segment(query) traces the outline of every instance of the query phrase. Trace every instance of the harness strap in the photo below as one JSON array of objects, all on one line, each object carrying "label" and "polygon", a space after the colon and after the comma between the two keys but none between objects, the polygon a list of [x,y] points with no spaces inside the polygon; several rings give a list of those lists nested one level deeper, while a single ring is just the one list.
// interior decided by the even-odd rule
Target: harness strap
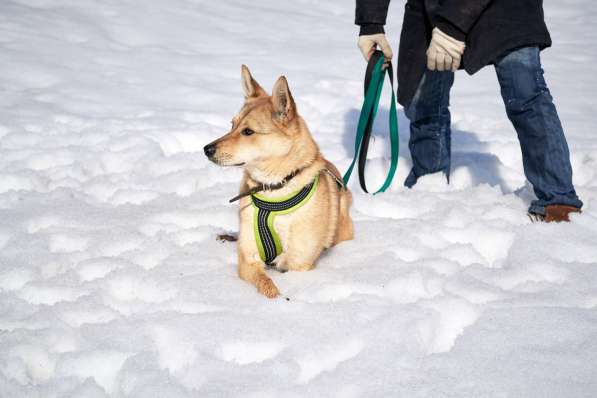
[{"label": "harness strap", "polygon": [[345,190],[347,189],[341,176],[336,175],[335,173],[327,168],[322,169],[322,171],[326,173],[332,177],[336,183],[338,187],[339,190]]},{"label": "harness strap", "polygon": [[251,195],[252,202],[255,208],[254,215],[254,231],[260,257],[267,265],[271,265],[274,259],[283,251],[280,239],[273,226],[275,215],[287,214],[294,211],[306,203],[314,193],[317,187],[319,179],[319,173],[310,184],[305,186],[297,192],[282,198],[274,199],[266,198],[260,195],[256,194]]},{"label": "harness strap", "polygon": [[384,192],[390,186],[396,170],[398,161],[399,144],[398,133],[398,125],[395,94],[393,84],[393,69],[390,62],[385,71],[383,70],[384,58],[382,51],[376,50],[372,55],[368,63],[365,79],[365,97],[359,118],[355,141],[355,152],[354,157],[350,165],[343,178],[344,184],[348,183],[355,164],[358,157],[358,163],[359,179],[361,187],[365,192],[368,192],[365,182],[365,168],[369,143],[373,124],[377,112],[386,72],[389,77],[392,94],[389,116],[389,131],[391,146],[391,164],[386,179],[381,188],[374,193]]}]

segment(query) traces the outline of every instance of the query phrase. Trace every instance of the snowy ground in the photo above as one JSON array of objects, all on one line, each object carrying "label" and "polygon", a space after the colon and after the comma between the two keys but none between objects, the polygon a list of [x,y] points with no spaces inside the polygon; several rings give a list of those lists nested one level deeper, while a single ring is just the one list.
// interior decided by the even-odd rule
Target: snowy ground
[{"label": "snowy ground", "polygon": [[[263,86],[270,88],[279,74],[287,75],[299,108],[325,155],[344,171],[348,165],[361,95],[363,62],[357,48],[352,1],[260,1],[2,0],[0,10],[0,396],[5,397],[382,397],[597,397],[597,279],[597,82],[593,71],[597,58],[597,3],[590,0],[546,0],[546,14],[556,45],[544,54],[545,71],[569,139],[577,189],[585,204],[584,213],[566,225],[531,224],[524,215],[532,194],[524,179],[517,138],[503,111],[494,72],[489,67],[473,78],[459,73],[453,94],[454,136],[453,184],[446,186],[439,175],[424,178],[413,191],[401,185],[409,167],[407,122],[401,114],[401,154],[399,173],[390,192],[372,198],[353,188],[356,238],[327,253],[311,273],[271,274],[288,300],[267,300],[236,276],[235,245],[215,242],[216,233],[237,230],[237,208],[226,201],[236,192],[241,171],[221,169],[205,161],[202,146],[227,131],[231,116],[241,107],[240,64],[247,63]],[[381,135],[372,146],[370,179],[382,181],[387,141]],[[393,1],[387,29],[396,52],[403,2]]]}]

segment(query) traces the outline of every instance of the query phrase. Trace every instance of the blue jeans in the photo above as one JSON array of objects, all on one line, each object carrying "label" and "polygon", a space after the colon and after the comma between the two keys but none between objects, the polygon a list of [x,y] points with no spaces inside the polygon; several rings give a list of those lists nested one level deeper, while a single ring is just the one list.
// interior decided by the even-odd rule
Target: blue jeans
[{"label": "blue jeans", "polygon": [[[538,47],[525,47],[509,53],[495,62],[495,68],[507,114],[517,133],[522,151],[523,165],[526,177],[532,185],[537,198],[531,204],[528,212],[545,215],[545,205],[562,204],[581,208],[582,203],[577,196],[572,183],[572,171],[568,147],[556,109],[543,75]],[[437,172],[444,172],[449,180],[451,150],[450,143],[451,139],[449,102],[450,90],[454,81],[454,72],[432,72],[427,69],[412,100],[404,110],[410,122],[410,137],[409,144],[413,165],[412,169],[404,183],[409,188],[416,184],[418,178],[424,175]]]}]

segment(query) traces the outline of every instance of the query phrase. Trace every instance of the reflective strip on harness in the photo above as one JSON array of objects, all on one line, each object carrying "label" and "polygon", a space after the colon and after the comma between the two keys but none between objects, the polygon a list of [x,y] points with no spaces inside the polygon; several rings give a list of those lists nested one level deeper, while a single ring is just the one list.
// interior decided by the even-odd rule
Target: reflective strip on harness
[{"label": "reflective strip on harness", "polygon": [[284,197],[272,200],[257,194],[251,195],[252,203],[255,208],[254,215],[254,232],[260,257],[267,265],[271,265],[274,259],[283,251],[279,237],[274,228],[274,219],[276,215],[287,214],[297,209],[306,203],[314,193],[318,183],[319,175],[317,175],[313,181],[297,192]]}]

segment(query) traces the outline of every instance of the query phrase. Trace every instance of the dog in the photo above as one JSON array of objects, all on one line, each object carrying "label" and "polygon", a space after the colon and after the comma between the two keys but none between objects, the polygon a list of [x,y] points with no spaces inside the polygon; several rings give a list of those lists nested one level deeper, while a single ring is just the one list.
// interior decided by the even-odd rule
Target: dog
[{"label": "dog", "polygon": [[244,104],[239,112],[232,120],[231,131],[204,147],[204,152],[209,160],[220,166],[235,166],[245,168],[238,196],[231,201],[239,199],[238,272],[240,278],[254,285],[260,293],[269,298],[276,297],[281,293],[266,272],[266,268],[272,268],[282,272],[311,270],[323,251],[339,243],[353,238],[353,226],[349,211],[352,201],[351,193],[344,185],[340,174],[335,166],[323,157],[305,122],[299,115],[286,79],[283,75],[276,81],[270,97],[256,81],[245,64],[241,68],[241,78],[245,99]]}]

